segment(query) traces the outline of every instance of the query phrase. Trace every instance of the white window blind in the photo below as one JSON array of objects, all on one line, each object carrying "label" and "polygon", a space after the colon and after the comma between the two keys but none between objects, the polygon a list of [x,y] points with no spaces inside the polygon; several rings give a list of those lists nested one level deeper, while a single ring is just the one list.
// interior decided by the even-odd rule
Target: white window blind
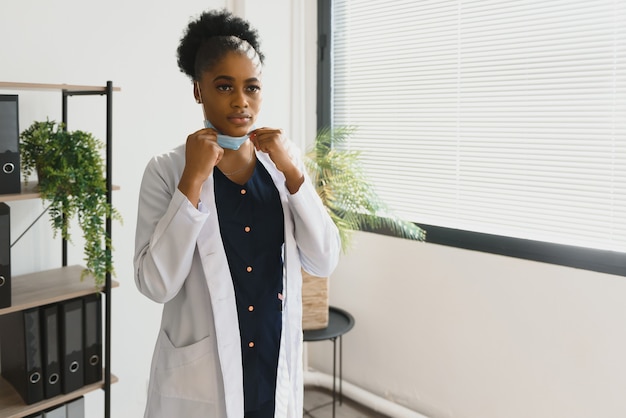
[{"label": "white window blind", "polygon": [[332,8],[333,47],[331,117],[334,126],[349,125],[357,128],[349,146],[361,150],[364,165],[379,194],[402,217],[423,224],[593,248],[626,252],[626,0],[600,0],[420,1],[334,0]]}]

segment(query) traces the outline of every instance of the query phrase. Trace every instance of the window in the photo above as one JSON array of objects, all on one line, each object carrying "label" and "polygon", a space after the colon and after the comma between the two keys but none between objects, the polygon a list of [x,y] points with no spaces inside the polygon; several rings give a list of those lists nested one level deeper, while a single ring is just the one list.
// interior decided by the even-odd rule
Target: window
[{"label": "window", "polygon": [[429,241],[607,272],[626,276],[626,24],[626,0],[472,1],[427,1],[319,0],[320,58],[318,73],[318,122],[320,126],[345,125],[357,127],[349,146],[362,151],[363,161],[379,193],[399,215],[425,227]]}]

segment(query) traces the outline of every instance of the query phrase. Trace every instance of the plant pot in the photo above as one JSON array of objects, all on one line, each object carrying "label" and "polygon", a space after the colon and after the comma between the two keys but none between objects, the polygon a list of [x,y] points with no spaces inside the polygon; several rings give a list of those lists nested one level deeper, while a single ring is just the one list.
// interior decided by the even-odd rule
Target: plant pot
[{"label": "plant pot", "polygon": [[302,314],[303,312],[302,322],[303,330],[313,330],[326,328],[328,326],[329,304],[329,277],[323,277],[313,276],[302,270],[303,283],[302,288]]}]

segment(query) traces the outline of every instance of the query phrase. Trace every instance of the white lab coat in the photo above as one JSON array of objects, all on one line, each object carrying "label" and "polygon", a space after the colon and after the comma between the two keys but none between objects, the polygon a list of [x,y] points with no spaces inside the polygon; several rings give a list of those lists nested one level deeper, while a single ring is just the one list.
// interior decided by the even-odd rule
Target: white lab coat
[{"label": "white lab coat", "polygon": [[[196,209],[177,188],[185,163],[185,145],[151,160],[146,167],[140,191],[134,261],[136,285],[141,292],[152,300],[164,304],[160,330],[153,355],[145,418],[225,418],[244,418],[244,408],[241,347],[234,289],[219,229],[214,194],[213,175],[208,178],[202,188],[200,209]],[[284,305],[276,395],[276,417],[294,418],[302,416],[303,383],[302,342],[301,268],[317,276],[329,276],[337,264],[340,250],[339,235],[307,176],[298,193],[291,195],[285,187],[285,178],[265,153],[258,152],[257,157],[269,172],[279,192],[283,208],[285,225],[284,266]],[[293,160],[306,172],[299,158]]]}]

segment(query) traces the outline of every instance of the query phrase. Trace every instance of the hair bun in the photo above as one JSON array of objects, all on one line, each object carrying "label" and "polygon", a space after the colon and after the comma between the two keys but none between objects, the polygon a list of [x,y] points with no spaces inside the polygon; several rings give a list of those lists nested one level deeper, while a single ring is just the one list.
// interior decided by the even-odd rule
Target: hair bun
[{"label": "hair bun", "polygon": [[[220,10],[212,10],[204,12],[197,18],[191,21],[186,28],[183,36],[180,41],[177,51],[178,65],[181,71],[186,74],[192,79],[196,79],[196,57],[198,52],[203,45],[212,38],[217,37],[229,37],[234,36],[246,42],[253,48],[262,64],[264,60],[264,56],[260,51],[258,32],[246,20],[234,15],[225,9]],[[216,51],[216,55],[214,59],[220,58],[223,51]]]}]

